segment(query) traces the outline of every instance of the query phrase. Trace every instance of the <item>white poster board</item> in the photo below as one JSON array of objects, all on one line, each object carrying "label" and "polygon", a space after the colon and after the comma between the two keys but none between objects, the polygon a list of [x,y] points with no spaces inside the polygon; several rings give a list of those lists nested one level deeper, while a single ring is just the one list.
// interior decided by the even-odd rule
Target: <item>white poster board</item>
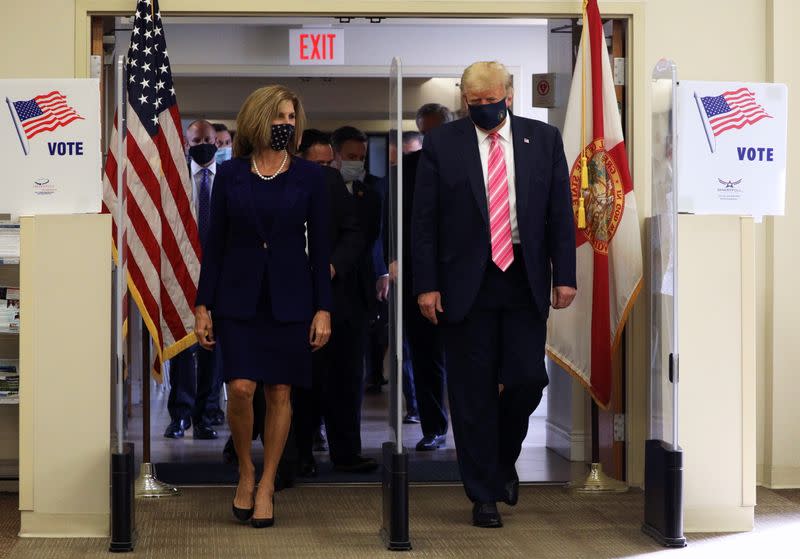
[{"label": "white poster board", "polygon": [[678,211],[684,213],[715,215],[739,215],[746,216],[783,215],[785,202],[787,147],[787,89],[784,84],[687,81],[681,81],[678,86],[677,111],[678,122],[677,157]]},{"label": "white poster board", "polygon": [[0,182],[0,213],[9,213],[14,216],[48,214],[98,213],[101,208],[102,191],[100,134],[100,106],[99,83],[98,79],[0,79],[0,162],[3,172]]}]

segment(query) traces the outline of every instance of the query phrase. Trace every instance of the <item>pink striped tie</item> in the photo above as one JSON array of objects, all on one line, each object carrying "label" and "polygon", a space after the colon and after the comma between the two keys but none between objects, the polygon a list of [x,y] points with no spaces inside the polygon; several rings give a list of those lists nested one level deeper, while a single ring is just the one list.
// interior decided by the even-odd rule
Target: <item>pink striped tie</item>
[{"label": "pink striped tie", "polygon": [[490,228],[492,251],[492,260],[502,271],[506,271],[512,263],[514,259],[511,228],[507,174],[504,151],[497,132],[488,135],[491,141],[489,153],[488,176],[488,195]]}]

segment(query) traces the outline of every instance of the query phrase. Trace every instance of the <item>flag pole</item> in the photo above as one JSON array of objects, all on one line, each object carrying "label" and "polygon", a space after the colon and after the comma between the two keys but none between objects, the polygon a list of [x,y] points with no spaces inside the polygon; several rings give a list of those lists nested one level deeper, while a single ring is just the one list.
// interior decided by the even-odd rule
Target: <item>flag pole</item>
[{"label": "flag pole", "polygon": [[[182,493],[179,488],[164,483],[157,479],[156,470],[151,461],[150,451],[151,449],[150,412],[150,337],[147,328],[143,326],[142,331],[142,364],[143,400],[142,404],[143,416],[143,460],[138,477],[135,484],[135,492],[136,498],[157,498],[178,496]],[[151,2],[150,7],[152,21],[155,25],[155,2]]]},{"label": "flag pole", "polygon": [[29,154],[29,144],[23,130],[17,113],[12,101],[11,101],[9,97],[6,97],[6,101],[8,105],[11,115],[13,121],[21,143],[23,151],[26,156]]},{"label": "flag pole", "polygon": [[[599,408],[593,397],[591,403],[591,426],[590,430],[592,453],[589,471],[585,479],[578,481],[570,481],[565,487],[573,493],[591,494],[625,493],[629,487],[624,483],[605,475],[600,461],[599,438]],[[588,169],[586,153],[586,82],[587,52],[590,48],[590,28],[587,11],[589,0],[582,0],[582,16],[583,20],[581,48],[582,52],[581,125],[580,151],[581,155],[581,188],[579,193],[578,220],[577,226],[580,230],[586,228],[584,195],[588,192],[589,184]],[[599,79],[594,74],[592,80]],[[594,131],[591,139],[594,140]]]}]

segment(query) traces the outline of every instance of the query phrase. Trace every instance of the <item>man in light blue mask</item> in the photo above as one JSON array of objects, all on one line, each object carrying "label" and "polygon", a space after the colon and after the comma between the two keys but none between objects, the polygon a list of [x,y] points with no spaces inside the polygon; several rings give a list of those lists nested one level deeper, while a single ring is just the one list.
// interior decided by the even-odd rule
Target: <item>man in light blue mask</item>
[{"label": "man in light blue mask", "polygon": [[219,123],[215,123],[213,126],[216,132],[216,142],[217,150],[215,155],[216,159],[216,164],[220,164],[232,158],[232,136],[225,124]]}]

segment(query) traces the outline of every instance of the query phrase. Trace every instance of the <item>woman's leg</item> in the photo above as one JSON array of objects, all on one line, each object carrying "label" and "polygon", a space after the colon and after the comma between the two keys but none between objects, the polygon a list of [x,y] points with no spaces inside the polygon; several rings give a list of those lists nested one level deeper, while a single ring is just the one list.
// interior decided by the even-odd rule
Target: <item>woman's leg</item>
[{"label": "woman's leg", "polygon": [[237,508],[248,509],[253,506],[253,493],[255,486],[255,468],[251,455],[251,437],[253,426],[253,410],[252,405],[253,397],[256,387],[256,382],[244,379],[234,379],[228,383],[228,419],[239,465],[239,479],[234,504]]},{"label": "woman's leg", "polygon": [[264,470],[258,488],[253,517],[257,519],[272,518],[273,514],[272,498],[274,493],[275,478],[279,462],[285,445],[291,422],[292,413],[290,396],[291,392],[291,385],[265,385],[264,389],[267,402],[267,413],[265,421],[264,438]]}]

